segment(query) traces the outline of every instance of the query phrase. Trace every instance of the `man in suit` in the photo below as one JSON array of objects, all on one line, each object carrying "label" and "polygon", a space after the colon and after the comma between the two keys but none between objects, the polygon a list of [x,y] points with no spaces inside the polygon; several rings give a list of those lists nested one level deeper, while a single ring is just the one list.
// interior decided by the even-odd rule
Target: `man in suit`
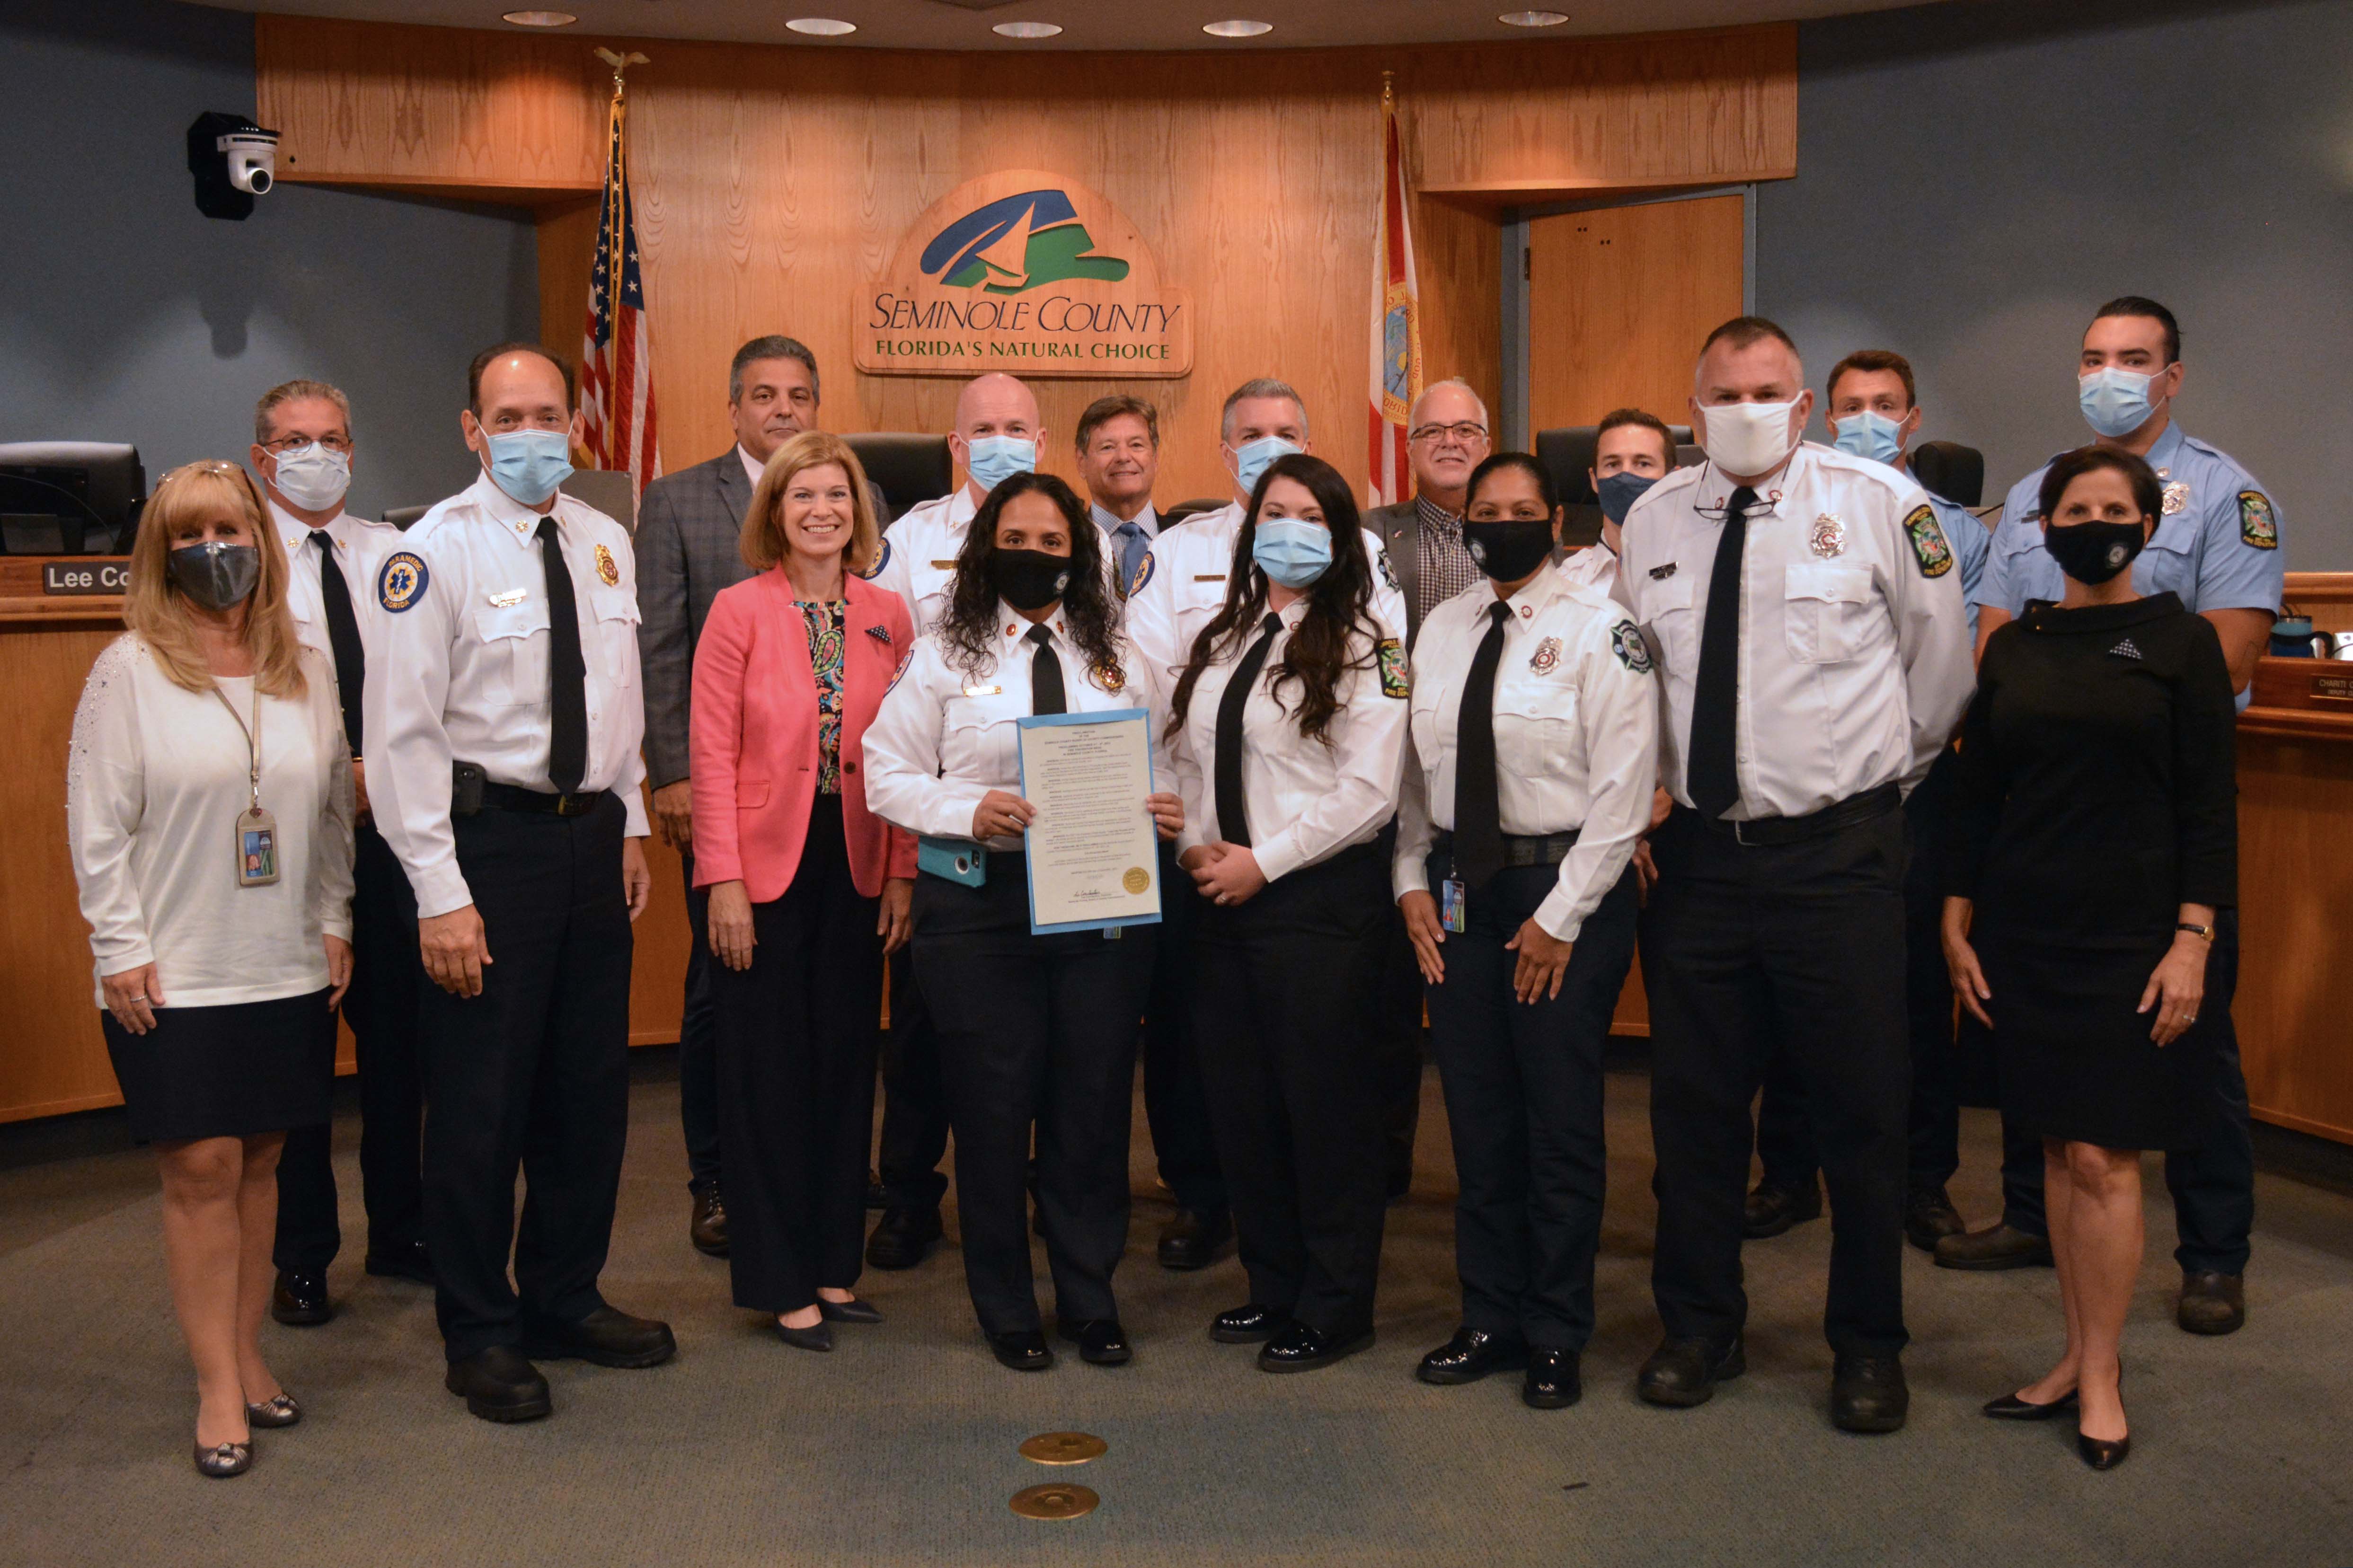
[{"label": "man in suit", "polygon": [[[731,361],[728,407],[737,441],[727,452],[647,485],[640,501],[636,542],[645,712],[645,751],[655,831],[681,854],[692,934],[680,1045],[681,1119],[690,1163],[691,1240],[706,1255],[725,1256],[727,1237],[718,1136],[713,1022],[708,989],[707,898],[694,888],[689,756],[689,706],[695,645],[715,595],[751,574],[738,549],[742,521],[758,478],[771,454],[795,435],[820,428],[818,364],[811,351],[792,337],[770,334],[745,342]],[[887,515],[870,482],[878,518]]]}]

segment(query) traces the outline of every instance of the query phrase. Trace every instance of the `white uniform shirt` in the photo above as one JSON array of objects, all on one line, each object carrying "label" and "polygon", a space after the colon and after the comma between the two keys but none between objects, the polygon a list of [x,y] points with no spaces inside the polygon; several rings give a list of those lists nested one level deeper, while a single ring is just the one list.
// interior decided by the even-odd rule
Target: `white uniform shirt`
[{"label": "white uniform shirt", "polygon": [[[1557,883],[1534,914],[1537,924],[1559,941],[1575,942],[1585,920],[1618,881],[1649,818],[1656,774],[1656,703],[1650,657],[1633,624],[1605,593],[1546,570],[1513,595],[1493,693],[1493,727],[1501,829],[1507,835],[1535,837],[1580,830],[1578,841],[1559,865]],[[1425,860],[1437,829],[1454,830],[1458,724],[1464,686],[1478,648],[1489,632],[1494,589],[1483,582],[1432,608],[1414,648],[1409,734],[1394,870],[1396,893],[1429,889]]]},{"label": "white uniform shirt", "polygon": [[[1378,649],[1359,632],[1352,640],[1352,667],[1344,672],[1335,693],[1340,705],[1326,731],[1327,742],[1302,736],[1297,721],[1298,683],[1286,682],[1281,704],[1271,692],[1290,637],[1308,610],[1303,599],[1280,613],[1283,627],[1269,649],[1257,685],[1243,705],[1241,781],[1253,856],[1269,882],[1374,838],[1397,810],[1408,721],[1404,654],[1398,638],[1386,638]],[[1180,850],[1230,835],[1217,817],[1215,794],[1216,728],[1219,706],[1235,668],[1262,632],[1255,625],[1206,666],[1189,698],[1187,718],[1176,738],[1174,761],[1186,803],[1186,825],[1178,838]]]},{"label": "white uniform shirt", "polygon": [[[970,840],[976,807],[991,789],[1019,795],[1018,720],[1034,714],[1032,622],[999,601],[995,659],[978,672],[966,672],[937,631],[920,636],[862,739],[867,806],[886,820],[918,836]],[[1117,642],[1121,657],[1116,669],[1081,669],[1082,658],[1059,608],[1045,621],[1063,679],[1066,710],[1076,714],[1144,709],[1151,733],[1156,789],[1174,789],[1165,722],[1166,707],[1162,688],[1124,637]],[[990,847],[1016,851],[1023,847],[1018,837],[987,839]]]},{"label": "white uniform shirt", "polygon": [[138,634],[125,633],[102,651],[91,668],[74,718],[67,780],[67,837],[99,977],[153,963],[165,1002],[173,1007],[224,1005],[310,994],[330,984],[322,936],[352,937],[353,787],[330,665],[322,654],[302,653],[303,696],[261,700],[261,804],[275,818],[279,880],[251,889],[237,885],[235,821],[251,805],[251,755],[245,728],[254,718],[253,679],[220,679],[217,691],[192,692],[170,679]]},{"label": "white uniform shirt", "polygon": [[[1164,528],[1153,543],[1136,581],[1127,585],[1125,628],[1143,654],[1167,673],[1170,689],[1188,659],[1195,638],[1223,605],[1243,519],[1243,504],[1232,502],[1216,511],[1194,514]],[[1408,624],[1404,601],[1380,537],[1368,529],[1364,531],[1366,552],[1373,564],[1374,609],[1393,636],[1402,637]]]},{"label": "white uniform shirt", "polygon": [[918,504],[893,521],[884,538],[881,558],[868,576],[871,581],[899,595],[909,610],[917,644],[946,615],[953,589],[955,561],[976,509],[967,484],[959,486],[948,496]]},{"label": "white uniform shirt", "polygon": [[[1733,821],[1806,815],[1893,781],[1915,784],[1946,745],[1975,685],[1959,574],[1926,493],[1908,474],[1813,443],[1803,443],[1747,515],[1734,756],[1741,797],[1725,816]],[[1673,470],[1638,499],[1626,520],[1616,594],[1646,633],[1663,676],[1662,782],[1680,803],[1692,805],[1686,772],[1704,621],[1725,507],[1735,487],[1712,463]]]},{"label": "white uniform shirt", "polygon": [[[382,560],[398,547],[401,531],[390,524],[360,519],[343,511],[322,527],[331,541],[352,605],[364,658],[375,658],[383,621],[374,590]],[[314,530],[271,500],[269,508],[290,562],[288,602],[301,643],[325,655],[330,670],[334,670],[333,652],[323,609],[322,564],[318,547],[310,542]]]},{"label": "white uniform shirt", "polygon": [[1597,541],[1594,544],[1579,550],[1558,563],[1556,570],[1567,581],[1593,588],[1605,597],[1613,596],[1620,564],[1618,554],[1605,542]]},{"label": "white uniform shirt", "polygon": [[[370,791],[376,824],[406,870],[424,919],[462,908],[474,901],[458,865],[449,814],[454,761],[479,763],[491,783],[551,793],[550,605],[534,511],[508,498],[485,473],[470,489],[431,509],[384,558],[369,588],[381,618],[382,675],[371,671],[364,696]],[[649,833],[641,793],[643,719],[633,552],[621,525],[578,500],[558,493],[553,509],[577,606],[586,673],[586,753],[582,793],[612,790],[624,804],[629,837]]]}]

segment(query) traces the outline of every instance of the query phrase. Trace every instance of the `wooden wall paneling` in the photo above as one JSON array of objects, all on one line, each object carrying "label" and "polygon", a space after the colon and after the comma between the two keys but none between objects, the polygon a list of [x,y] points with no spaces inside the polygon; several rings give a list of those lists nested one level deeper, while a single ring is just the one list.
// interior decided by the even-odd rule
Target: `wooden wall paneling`
[{"label": "wooden wall paneling", "polygon": [[2353,819],[2353,743],[2248,733],[2243,726],[2239,740],[2240,817],[2241,970],[2233,1010],[2252,1105],[2257,1118],[2309,1133],[2353,1142],[2353,1053],[2344,1049],[2348,1021],[2353,1018],[2353,970],[2342,962],[2345,910],[2353,907],[2353,850],[2348,849],[2344,824]]},{"label": "wooden wall paneling", "polygon": [[691,941],[680,856],[654,837],[644,841],[652,883],[649,903],[633,928],[634,947],[629,1016],[629,1039],[632,1046],[675,1043],[680,1037],[683,1006],[683,988]]},{"label": "wooden wall paneling", "polygon": [[[535,213],[536,267],[539,289],[539,342],[579,372],[588,292],[588,270],[595,249],[600,215],[600,198],[592,196],[586,200],[542,206]],[[657,416],[661,414],[657,389]]]}]

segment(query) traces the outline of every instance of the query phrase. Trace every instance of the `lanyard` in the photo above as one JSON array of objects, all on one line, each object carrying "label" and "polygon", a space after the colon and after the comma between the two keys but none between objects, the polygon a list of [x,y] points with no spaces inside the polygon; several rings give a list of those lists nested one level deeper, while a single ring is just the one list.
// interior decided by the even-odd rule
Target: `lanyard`
[{"label": "lanyard", "polygon": [[259,814],[261,810],[259,784],[261,773],[261,691],[257,675],[254,685],[252,725],[248,727],[216,683],[213,689],[214,693],[237,723],[248,742],[249,760],[249,784],[252,812]]}]

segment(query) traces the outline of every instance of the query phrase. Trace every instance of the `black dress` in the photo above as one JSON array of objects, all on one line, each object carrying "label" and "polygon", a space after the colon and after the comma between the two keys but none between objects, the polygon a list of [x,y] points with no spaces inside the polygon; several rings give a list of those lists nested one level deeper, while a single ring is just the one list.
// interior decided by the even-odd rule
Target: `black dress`
[{"label": "black dress", "polygon": [[2033,609],[1990,637],[1963,732],[1946,891],[1975,900],[1972,935],[1989,987],[2003,1110],[2012,1124],[2051,1137],[2125,1149],[2179,1149],[2194,1139],[2190,1096],[2216,1047],[2209,1022],[2162,1049],[2149,1038],[2156,1014],[2136,1011],[2150,975],[2173,942],[2180,904],[2234,905],[2236,855],[2233,695],[2215,630],[2168,593],[2116,605]]}]

